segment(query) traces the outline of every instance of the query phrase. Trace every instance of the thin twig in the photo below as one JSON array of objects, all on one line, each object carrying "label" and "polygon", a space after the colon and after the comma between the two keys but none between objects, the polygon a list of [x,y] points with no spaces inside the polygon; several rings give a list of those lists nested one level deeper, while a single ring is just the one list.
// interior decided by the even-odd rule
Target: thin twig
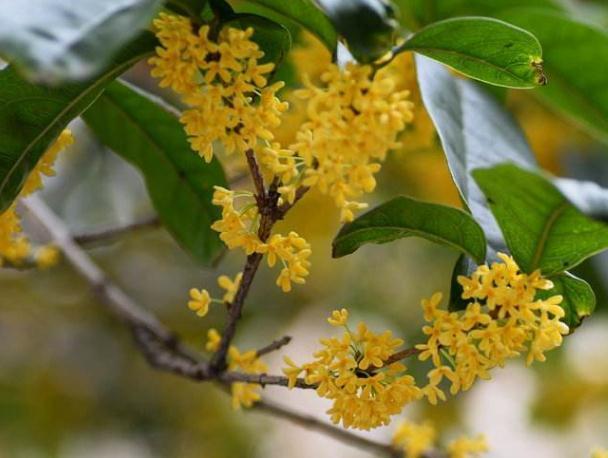
[{"label": "thin twig", "polygon": [[292,339],[290,336],[285,336],[280,339],[274,341],[264,347],[258,349],[256,353],[258,358],[267,354],[277,350],[290,343]]},{"label": "thin twig", "polygon": [[125,225],[92,232],[74,235],[73,240],[80,245],[85,245],[102,242],[117,238],[127,233],[143,229],[160,227],[161,222],[158,216],[150,216],[150,217]]}]

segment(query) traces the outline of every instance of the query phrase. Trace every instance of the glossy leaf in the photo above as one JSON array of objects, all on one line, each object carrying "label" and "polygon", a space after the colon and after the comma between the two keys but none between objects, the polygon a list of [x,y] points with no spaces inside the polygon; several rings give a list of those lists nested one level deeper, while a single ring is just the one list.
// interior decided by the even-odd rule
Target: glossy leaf
[{"label": "glossy leaf", "polygon": [[0,211],[6,209],[16,197],[30,172],[50,144],[69,123],[90,105],[100,94],[106,85],[147,55],[153,52],[157,40],[150,34],[146,33],[127,46],[96,79],[83,83],[54,88],[48,88],[32,84],[24,80],[11,65],[0,72]]},{"label": "glossy leaf", "polygon": [[538,91],[537,95],[554,107],[569,116],[592,133],[608,142],[608,73],[603,69],[608,61],[608,33],[592,26],[577,22],[570,18],[558,13],[525,8],[512,11],[503,15],[505,19],[529,30],[537,36],[543,46],[546,72],[550,84]]},{"label": "glossy leaf", "polygon": [[564,297],[561,306],[565,312],[565,317],[562,319],[572,330],[580,325],[585,317],[590,316],[594,311],[596,304],[596,298],[592,288],[587,282],[567,272],[550,277],[554,285],[553,289],[546,291],[539,291],[538,298],[545,298],[560,294]]},{"label": "glossy leaf", "polygon": [[504,164],[488,169],[473,170],[473,176],[484,193],[491,209],[500,227],[512,255],[524,272],[531,272],[539,268],[546,275],[561,273],[608,247],[608,226],[586,216],[566,199],[549,180],[533,172],[521,169],[511,164]]},{"label": "glossy leaf", "polygon": [[211,203],[214,185],[227,186],[220,163],[215,159],[208,165],[191,149],[182,126],[177,117],[157,100],[120,82],[114,82],[83,116],[86,122],[101,141],[112,150],[137,167],[143,175],[153,203],[163,223],[181,245],[199,261],[209,264],[221,251],[223,246],[216,232],[210,229],[210,225],[220,217],[220,209]]},{"label": "glossy leaf", "polygon": [[445,20],[430,25],[411,36],[399,49],[413,51],[441,62],[472,78],[494,85],[512,88],[533,88],[546,83],[542,68],[542,50],[539,42],[532,34],[520,28],[496,19],[477,17],[465,17]]},{"label": "glossy leaf", "polygon": [[350,223],[343,227],[333,242],[333,257],[341,257],[352,253],[365,243],[385,243],[406,237],[417,236],[438,243],[449,246],[467,254],[482,263],[485,257],[486,241],[482,229],[469,214],[455,208],[419,201],[408,197],[400,196],[385,203],[360,216]]},{"label": "glossy leaf", "polygon": [[318,0],[319,4],[330,19],[338,33],[345,39],[349,50],[358,61],[365,63],[372,62],[387,53],[393,45],[398,23],[395,19],[395,12],[389,2],[382,0]]},{"label": "glossy leaf", "polygon": [[247,3],[258,5],[276,14],[296,23],[318,37],[323,43],[332,53],[335,51],[337,43],[337,35],[331,22],[327,17],[315,4],[313,0],[249,0],[244,3],[246,8]]},{"label": "glossy leaf", "polygon": [[0,17],[0,54],[25,73],[28,79],[40,82],[56,84],[62,82],[88,79],[100,72],[116,53],[147,26],[163,2],[159,0],[80,0],[73,2],[67,2],[63,0],[29,0],[25,1],[2,1],[2,13]]}]

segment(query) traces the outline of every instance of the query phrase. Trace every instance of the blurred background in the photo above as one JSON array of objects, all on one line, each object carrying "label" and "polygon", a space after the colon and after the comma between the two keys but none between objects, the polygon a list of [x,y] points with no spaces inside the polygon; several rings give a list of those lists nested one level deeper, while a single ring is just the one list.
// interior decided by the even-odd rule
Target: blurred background
[{"label": "blurred background", "polygon": [[[86,283],[63,261],[46,271],[0,270],[0,458],[111,458],[232,458],[236,457],[353,458],[374,456],[254,411],[232,411],[229,397],[210,384],[200,385],[150,369],[133,345],[129,333],[97,303]],[[313,194],[305,197],[281,227],[295,229],[313,245],[312,272],[306,285],[286,295],[273,285],[277,273],[263,267],[253,287],[237,337],[240,349],[257,348],[286,334],[295,338],[289,346],[266,358],[273,373],[279,372],[283,353],[300,362],[308,361],[320,338],[334,333],[324,319],[336,307],[349,307],[354,321],[365,320],[375,330],[390,329],[412,345],[422,340],[419,301],[438,290],[447,292],[456,252],[413,238],[378,246],[365,246],[349,258],[331,259],[331,240],[339,228],[338,214],[329,198]],[[405,408],[404,417],[415,420],[431,419],[446,440],[456,435],[486,433],[491,449],[490,458],[578,458],[588,456],[592,446],[608,446],[608,307],[604,288],[608,277],[608,256],[598,256],[575,272],[592,283],[598,298],[598,311],[542,363],[528,370],[520,359],[494,371],[492,381],[479,383],[470,391],[434,408],[422,401]],[[217,307],[204,319],[196,318],[186,307],[189,287],[215,289],[217,274],[235,275],[245,262],[240,252],[228,253],[215,268],[200,268],[163,229],[151,226],[86,249],[120,286],[201,352],[209,327],[223,328],[224,312]],[[48,179],[41,197],[63,218],[76,235],[138,222],[155,214],[137,170],[98,144],[81,121],[70,125],[77,142],[59,157],[57,178]],[[366,198],[371,207],[399,193],[460,207],[434,128],[420,104],[411,57],[402,56],[394,65],[417,106],[415,123],[402,135],[403,149],[391,153],[378,178],[378,191]],[[531,93],[511,91],[506,103],[522,125],[540,163],[554,174],[589,179],[608,186],[608,150],[536,101]],[[303,71],[317,78],[330,56],[311,36],[300,35],[282,76],[288,79]],[[323,419],[330,403],[309,392],[267,388],[262,395]],[[144,63],[127,74],[127,79],[149,90],[159,92]],[[296,103],[278,135],[288,142],[303,114]],[[28,234],[44,243],[46,235],[23,213]],[[396,422],[368,434],[388,442]],[[240,164],[227,164],[236,176]],[[605,21],[605,17],[591,13],[593,21]]]}]

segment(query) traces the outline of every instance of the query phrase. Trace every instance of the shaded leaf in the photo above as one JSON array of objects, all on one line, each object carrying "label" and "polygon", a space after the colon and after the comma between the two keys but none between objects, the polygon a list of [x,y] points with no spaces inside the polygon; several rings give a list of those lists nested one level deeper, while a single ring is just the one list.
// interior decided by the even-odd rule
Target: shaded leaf
[{"label": "shaded leaf", "polygon": [[510,164],[504,164],[488,169],[478,169],[473,172],[474,177],[486,196],[490,207],[500,227],[512,255],[522,270],[529,273],[539,268],[546,275],[561,273],[608,247],[608,226],[586,216],[566,199],[550,181],[539,175]]},{"label": "shaded leaf", "polygon": [[400,46],[400,50],[415,51],[445,64],[472,78],[494,85],[513,88],[533,88],[546,82],[542,70],[542,50],[539,42],[532,34],[520,28],[496,19],[477,17],[464,17],[445,20],[430,25],[411,36],[404,44]]},{"label": "shaded leaf", "polygon": [[0,54],[24,72],[28,79],[40,82],[56,84],[60,82],[88,79],[101,70],[120,49],[147,26],[162,3],[162,0],[79,0],[75,2],[67,2],[63,0],[30,0],[26,1],[2,1],[2,14],[0,18]]},{"label": "shaded leaf", "polygon": [[318,0],[319,4],[330,19],[338,33],[345,39],[349,50],[359,62],[368,63],[378,59],[389,51],[393,44],[398,23],[395,19],[395,12],[389,2],[384,0]]},{"label": "shaded leaf", "polygon": [[536,294],[538,298],[547,298],[558,294],[564,296],[561,305],[565,312],[565,317],[561,320],[566,323],[572,330],[579,326],[584,318],[592,314],[596,305],[596,298],[592,288],[587,282],[567,272],[550,277],[550,279],[554,284],[554,288],[547,291],[540,291]]},{"label": "shaded leaf", "polygon": [[345,225],[333,241],[333,257],[341,257],[352,253],[365,243],[385,243],[407,237],[415,236],[452,247],[467,254],[482,263],[485,257],[486,243],[482,229],[469,214],[455,208],[419,201],[408,197],[400,196],[389,201],[356,218],[353,222]]},{"label": "shaded leaf", "polygon": [[245,4],[249,3],[258,5],[271,11],[296,23],[318,37],[323,43],[332,53],[335,51],[337,43],[337,35],[331,22],[323,12],[316,6],[312,0],[248,0]]},{"label": "shaded leaf", "polygon": [[147,55],[153,52],[156,41],[152,34],[145,33],[125,48],[97,78],[88,82],[53,88],[38,86],[25,81],[11,65],[0,72],[0,211],[6,209],[16,197],[28,175],[49,145],[69,123],[90,105],[100,94],[106,85]]},{"label": "shaded leaf", "polygon": [[83,117],[95,134],[105,145],[137,167],[143,174],[153,203],[163,223],[181,245],[199,261],[209,263],[222,251],[223,246],[216,232],[210,229],[210,225],[221,216],[219,208],[211,203],[214,185],[227,186],[222,168],[216,158],[208,165],[191,149],[182,126],[174,113],[163,107],[162,103],[123,83],[113,82]]}]

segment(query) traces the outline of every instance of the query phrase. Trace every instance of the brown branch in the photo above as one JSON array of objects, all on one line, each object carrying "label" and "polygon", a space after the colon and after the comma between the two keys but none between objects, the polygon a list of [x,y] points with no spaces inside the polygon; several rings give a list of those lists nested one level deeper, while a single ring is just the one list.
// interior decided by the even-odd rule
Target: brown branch
[{"label": "brown branch", "polygon": [[390,356],[384,363],[385,366],[389,365],[409,357],[419,355],[422,351],[416,348],[408,348],[395,353]]},{"label": "brown branch", "polygon": [[264,347],[258,349],[256,353],[258,357],[260,357],[267,354],[277,350],[290,343],[292,339],[290,336],[285,336],[280,339],[274,341]]},{"label": "brown branch", "polygon": [[283,218],[288,211],[308,192],[310,188],[306,186],[300,186],[296,191],[295,199],[292,203],[286,202],[282,204],[279,208],[280,218]]}]

